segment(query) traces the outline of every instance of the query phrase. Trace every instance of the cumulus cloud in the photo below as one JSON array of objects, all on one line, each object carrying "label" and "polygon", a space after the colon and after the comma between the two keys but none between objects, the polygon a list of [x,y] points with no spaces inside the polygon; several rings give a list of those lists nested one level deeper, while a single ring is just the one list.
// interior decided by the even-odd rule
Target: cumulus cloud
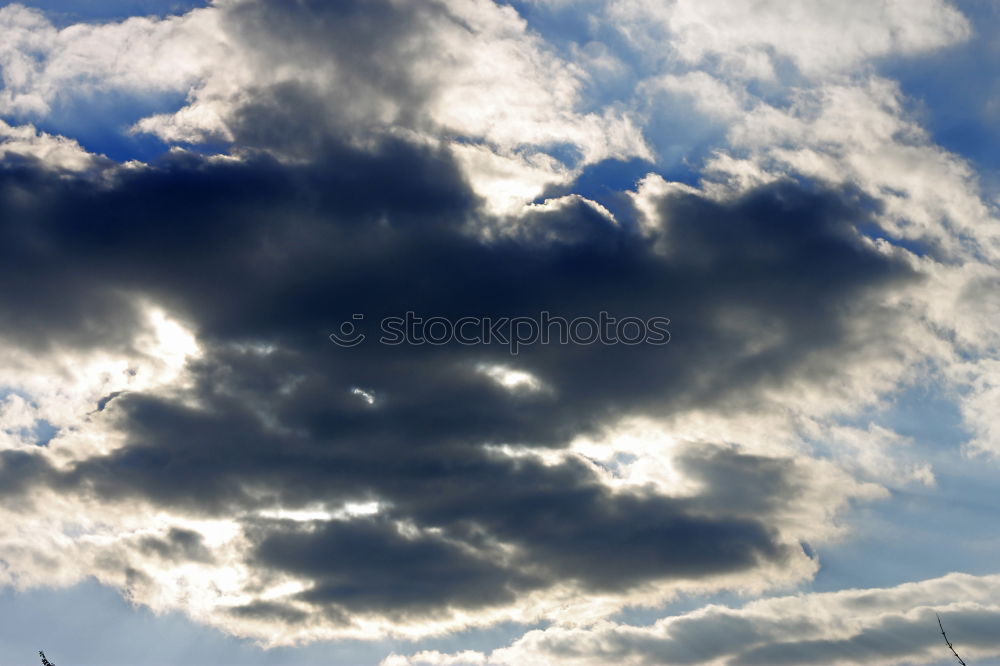
[{"label": "cumulus cloud", "polygon": [[[952,577],[886,590],[764,600],[735,610],[713,607],[639,628],[608,620],[625,606],[655,606],[680,594],[732,589],[758,593],[807,580],[819,567],[813,548],[845,535],[838,519],[852,503],[886,498],[886,484],[935,484],[932,466],[909,453],[911,440],[859,415],[901,388],[929,378],[958,393],[977,453],[1000,451],[991,417],[997,397],[997,221],[968,163],[932,144],[897,86],[872,71],[873,59],[939,48],[968,36],[967,20],[945,3],[756,3],[754,13],[707,3],[616,1],[595,9],[623,39],[556,49],[509,6],[481,0],[274,3],[220,0],[180,16],[55,28],[41,13],[14,4],[0,9],[3,113],[28,120],[103,93],[185,95],[182,107],[142,118],[131,129],[176,144],[221,141],[229,154],[208,156],[175,148],[153,164],[118,165],[32,126],[0,124],[0,277],[22,288],[0,292],[2,355],[0,581],[24,587],[95,577],[156,610],[182,609],[198,620],[274,645],[335,637],[424,636],[503,621],[554,623],[498,651],[392,657],[394,663],[729,663],[925,659],[930,643],[914,637],[936,595],[990,618],[993,578]],[[601,310],[619,317],[670,318],[669,345],[525,344],[515,358],[507,345],[381,345],[375,326],[388,316],[596,317]],[[681,97],[721,130],[698,181],[682,185],[653,172],[597,202],[569,190],[584,168],[611,159],[662,160],[658,123]],[[633,69],[644,79],[627,99],[602,100],[590,89]],[[337,347],[327,336],[360,314],[370,338],[356,348]],[[915,638],[901,650],[890,634]]]}]

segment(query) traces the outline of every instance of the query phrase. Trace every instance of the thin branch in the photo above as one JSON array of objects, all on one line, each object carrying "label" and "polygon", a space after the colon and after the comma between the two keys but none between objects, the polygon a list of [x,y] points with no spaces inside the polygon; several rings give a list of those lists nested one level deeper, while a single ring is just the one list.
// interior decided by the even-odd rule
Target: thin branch
[{"label": "thin branch", "polygon": [[962,666],[967,666],[955,649],[952,643],[948,639],[939,615],[936,612],[936,615],[941,632],[945,642],[952,653],[958,661]]}]

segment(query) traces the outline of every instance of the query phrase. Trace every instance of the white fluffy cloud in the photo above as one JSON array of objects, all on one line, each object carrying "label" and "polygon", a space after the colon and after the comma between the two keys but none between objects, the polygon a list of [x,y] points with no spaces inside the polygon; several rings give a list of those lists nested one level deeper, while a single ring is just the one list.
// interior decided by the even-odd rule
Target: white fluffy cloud
[{"label": "white fluffy cloud", "polygon": [[[496,211],[512,211],[538,196],[547,185],[568,183],[583,166],[607,159],[651,155],[633,118],[620,108],[581,109],[581,89],[588,79],[585,71],[549,50],[513,9],[485,0],[456,0],[448,3],[393,0],[385,2],[385,26],[365,24],[345,8],[341,39],[351,39],[353,19],[364,39],[392,41],[392,61],[360,63],[351,44],[327,49],[322,32],[302,39],[304,26],[282,25],[259,5],[241,0],[218,0],[208,7],[168,18],[132,18],[119,23],[79,24],[58,30],[39,12],[15,4],[0,9],[0,27],[8,37],[0,48],[0,61],[5,85],[0,94],[0,112],[28,119],[45,117],[55,105],[109,92],[130,95],[187,94],[183,108],[137,120],[132,131],[153,134],[168,142],[236,141],[237,150],[248,138],[238,130],[246,104],[269,90],[299,86],[321,103],[315,114],[301,120],[367,140],[375,133],[414,132],[430,141],[450,141],[474,185]],[[317,146],[291,141],[260,145],[288,158],[307,157]],[[550,156],[556,149],[573,154],[567,163]],[[275,117],[279,124],[291,119]]]},{"label": "white fluffy cloud", "polygon": [[183,91],[196,83],[213,61],[220,62],[225,54],[221,47],[211,11],[197,10],[183,16],[161,19],[138,17],[106,24],[75,24],[59,30],[40,12],[15,3],[0,8],[0,27],[5,37],[0,48],[0,63],[4,85],[0,93],[0,113],[22,117],[44,117],[56,105],[75,95],[89,96],[121,91],[143,94]]},{"label": "white fluffy cloud", "polygon": [[690,0],[659,2],[648,0],[613,0],[609,14],[620,22],[628,35],[653,53],[662,44],[667,52],[692,65],[702,64],[707,58],[718,57],[725,73],[740,78],[773,78],[785,58],[807,76],[816,77],[846,72],[880,56],[913,54],[949,45],[970,35],[970,26],[962,14],[942,0],[878,0],[873,2],[821,0],[767,0],[750,3],[737,3]]},{"label": "white fluffy cloud", "polygon": [[12,156],[18,156],[32,158],[51,168],[83,173],[92,172],[111,165],[110,160],[88,152],[76,141],[66,137],[38,131],[31,125],[11,126],[0,119],[0,160]]}]

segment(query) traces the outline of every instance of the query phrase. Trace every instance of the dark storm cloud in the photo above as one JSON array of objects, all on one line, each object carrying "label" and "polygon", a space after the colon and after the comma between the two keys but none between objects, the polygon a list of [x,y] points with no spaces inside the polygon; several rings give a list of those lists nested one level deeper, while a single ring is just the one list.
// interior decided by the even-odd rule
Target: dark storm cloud
[{"label": "dark storm cloud", "polygon": [[3,242],[0,248],[0,281],[4,286],[2,300],[3,316],[0,320],[0,335],[21,345],[36,349],[43,347],[54,338],[71,347],[88,347],[97,344],[122,347],[129,344],[128,331],[139,323],[136,313],[122,293],[97,279],[93,271],[79,266],[79,262],[65,263],[74,254],[58,244],[65,242],[51,235],[45,224],[34,224],[33,220],[64,214],[50,207],[81,193],[92,184],[70,179],[64,181],[43,169],[30,159],[4,163],[0,184],[0,205]]},{"label": "dark storm cloud", "polygon": [[[913,277],[904,266],[860,243],[851,225],[864,219],[863,208],[846,195],[793,183],[770,184],[727,204],[682,194],[660,202],[667,225],[660,239],[609,221],[582,203],[526,217],[519,232],[483,241],[484,215],[450,159],[440,152],[391,140],[370,153],[327,141],[321,160],[292,167],[262,157],[235,164],[178,157],[155,168],[120,172],[114,185],[98,187],[21,165],[0,173],[0,279],[22,287],[0,292],[3,337],[28,349],[116,347],[131,339],[138,327],[133,296],[156,302],[192,326],[206,353],[192,366],[193,387],[180,399],[148,393],[121,393],[92,415],[124,430],[126,446],[57,471],[17,452],[0,457],[0,488],[10,498],[37,483],[112,499],[138,499],[203,515],[245,515],[254,508],[379,500],[385,507],[378,517],[300,527],[245,517],[256,567],[303,577],[314,584],[300,597],[334,618],[354,611],[407,614],[504,604],[524,592],[566,581],[592,589],[623,591],[653,580],[702,578],[784,561],[793,551],[771,523],[773,512],[796,500],[802,483],[792,465],[708,445],[687,450],[679,463],[706,488],[692,499],[610,493],[581,462],[552,465],[498,455],[487,444],[557,448],[626,414],[662,415],[693,407],[752,408],[762,389],[830,376],[852,348],[845,340],[854,314],[867,313],[884,290]],[[515,360],[500,346],[333,346],[326,336],[356,312],[373,321],[408,311],[444,317],[536,315],[544,310],[560,315],[669,316],[673,341],[667,346],[529,345]],[[510,364],[533,373],[552,390],[532,395],[508,391],[477,370],[484,363]],[[295,609],[250,606],[232,612],[289,619]],[[183,538],[146,546],[170,557],[187,552]],[[352,393],[354,386],[375,392],[374,405]],[[515,546],[514,555],[498,558],[497,542]],[[398,531],[399,522],[415,526],[415,535]]]},{"label": "dark storm cloud", "polygon": [[321,604],[335,603],[353,611],[373,611],[393,615],[419,610],[434,610],[449,606],[476,608],[514,601],[516,592],[541,586],[541,581],[469,552],[467,546],[451,543],[439,536],[406,537],[384,517],[346,522],[332,521],[317,526],[289,527],[266,530],[256,550],[258,564],[297,574],[316,581],[316,586],[300,595],[305,600]]},{"label": "dark storm cloud", "polygon": [[[0,239],[0,280],[11,287],[1,295],[5,316],[0,323],[0,335],[30,348],[59,343],[74,347],[121,346],[139,322],[129,297],[142,292],[178,301],[202,326],[248,326],[252,336],[254,323],[289,331],[305,319],[328,319],[324,306],[338,295],[310,279],[309,271],[330,270],[322,262],[351,260],[350,250],[367,250],[370,261],[377,252],[378,236],[361,240],[357,229],[391,215],[393,223],[415,235],[415,226],[434,227],[455,222],[472,209],[473,201],[450,161],[400,144],[387,144],[377,156],[332,146],[325,159],[309,169],[287,170],[265,158],[250,166],[214,166],[184,157],[162,169],[120,174],[120,185],[109,189],[95,188],[93,182],[59,177],[24,163],[4,168],[0,182]],[[337,249],[338,244],[351,239],[367,242],[367,247]]]},{"label": "dark storm cloud", "polygon": [[[249,532],[259,538],[255,556],[259,565],[316,579],[316,587],[301,595],[305,600],[339,604],[350,610],[376,610],[387,613],[451,606],[474,608],[513,600],[514,593],[540,588],[559,580],[575,581],[593,590],[620,591],[650,580],[695,578],[745,569],[767,560],[778,561],[789,554],[787,547],[775,542],[775,533],[757,520],[711,514],[712,499],[679,500],[611,494],[582,466],[568,464],[549,468],[534,462],[482,461],[476,467],[460,466],[436,478],[406,479],[402,468],[382,495],[391,505],[377,518],[276,528],[264,525]],[[390,520],[399,519],[444,529],[444,535],[415,537],[401,534]],[[517,547],[517,555],[502,554],[493,547],[496,540]],[[756,463],[748,457],[743,464],[751,474]],[[400,490],[390,487],[405,483],[411,486]],[[332,486],[340,480],[331,473]]]}]

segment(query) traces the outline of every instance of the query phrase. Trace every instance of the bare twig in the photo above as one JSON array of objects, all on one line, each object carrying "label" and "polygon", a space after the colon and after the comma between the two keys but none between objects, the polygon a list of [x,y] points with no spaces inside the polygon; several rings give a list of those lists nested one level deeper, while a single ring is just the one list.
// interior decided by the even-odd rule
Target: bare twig
[{"label": "bare twig", "polygon": [[967,666],[955,649],[952,643],[948,639],[939,615],[937,613],[936,615],[941,632],[945,642],[952,653],[958,661],[962,666]]},{"label": "bare twig", "polygon": [[43,651],[39,651],[39,655],[41,659],[42,666],[55,666],[55,664],[54,664],[47,659]]}]

